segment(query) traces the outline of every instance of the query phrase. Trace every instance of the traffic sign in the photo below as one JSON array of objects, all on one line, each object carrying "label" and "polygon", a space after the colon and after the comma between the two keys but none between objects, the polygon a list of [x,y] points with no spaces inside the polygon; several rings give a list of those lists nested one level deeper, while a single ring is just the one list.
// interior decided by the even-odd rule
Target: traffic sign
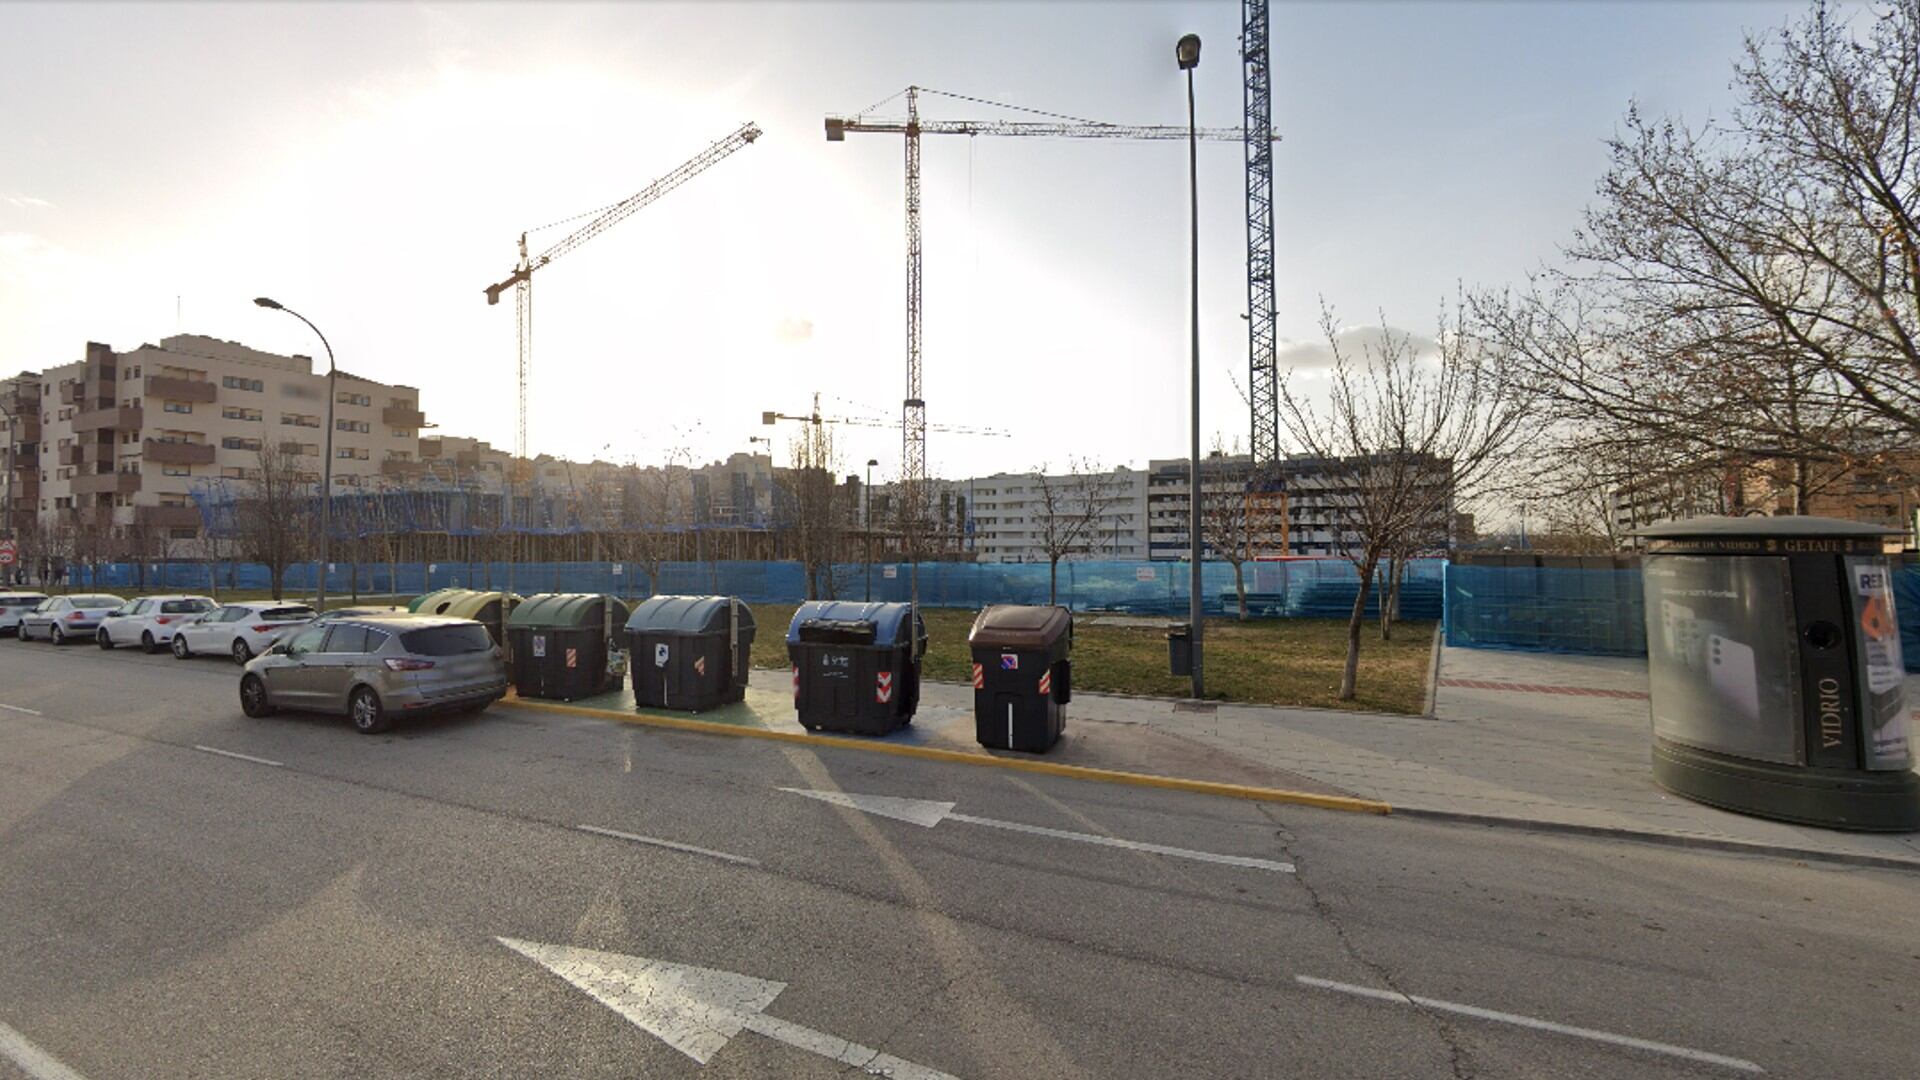
[{"label": "traffic sign", "polygon": [[17,561],[17,546],[14,540],[0,540],[0,566],[11,566]]}]

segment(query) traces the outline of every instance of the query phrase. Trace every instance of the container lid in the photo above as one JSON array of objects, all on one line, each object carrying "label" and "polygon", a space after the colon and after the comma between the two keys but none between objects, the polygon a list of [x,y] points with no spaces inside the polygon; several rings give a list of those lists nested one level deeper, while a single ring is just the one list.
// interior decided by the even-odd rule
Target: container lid
[{"label": "container lid", "polygon": [[471,591],[460,588],[448,587],[432,591],[415,598],[408,606],[409,612],[432,614],[438,614],[445,610],[445,606],[462,595]]},{"label": "container lid", "polygon": [[522,598],[516,594],[504,594],[500,592],[483,592],[462,590],[462,595],[442,599],[451,599],[437,612],[425,611],[421,613],[436,613],[454,617],[478,619],[487,607],[505,600],[509,614]]},{"label": "container lid", "polygon": [[603,605],[610,601],[613,605],[612,622],[616,625],[624,625],[629,617],[625,603],[602,594],[540,594],[526,598],[513,611],[508,621],[509,626],[552,628],[579,627],[597,629],[603,622]]},{"label": "container lid", "polygon": [[865,603],[846,601],[808,601],[797,609],[789,626],[787,637],[788,643],[798,643],[800,625],[811,620],[852,621],[871,622],[875,624],[874,642],[882,646],[904,644],[909,642],[908,618],[913,606],[907,603]]},{"label": "container lid", "polygon": [[1040,649],[1049,648],[1063,636],[1071,633],[1072,615],[1064,606],[989,605],[979,613],[969,633],[968,643],[994,647]]},{"label": "container lid", "polygon": [[728,607],[736,605],[738,624],[743,630],[752,630],[754,623],[750,608],[733,597],[715,596],[654,596],[638,604],[625,624],[628,631],[668,631],[686,633],[725,631],[728,627]]},{"label": "container lid", "polygon": [[1824,517],[1784,515],[1780,516],[1706,516],[1665,521],[1638,530],[1632,534],[1650,538],[1707,537],[1765,537],[1788,538],[1824,537],[1875,537],[1904,533],[1904,528]]}]

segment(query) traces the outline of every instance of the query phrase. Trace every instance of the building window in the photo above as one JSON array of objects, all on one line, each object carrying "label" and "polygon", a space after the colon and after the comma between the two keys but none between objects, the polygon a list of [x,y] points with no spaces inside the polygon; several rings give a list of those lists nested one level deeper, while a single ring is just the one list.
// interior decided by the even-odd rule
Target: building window
[{"label": "building window", "polygon": [[389,430],[393,438],[411,439],[415,436],[415,432],[411,429],[393,428]]},{"label": "building window", "polygon": [[222,447],[229,450],[258,451],[261,446],[260,439],[229,436],[222,439]]},{"label": "building window", "polygon": [[345,419],[336,419],[336,430],[344,432],[361,433],[370,433],[371,429],[369,422],[365,421]]},{"label": "building window", "polygon": [[222,417],[227,419],[258,422],[263,418],[260,409],[247,408],[236,406],[223,406]]},{"label": "building window", "polygon": [[321,425],[320,417],[306,414],[288,414],[282,413],[279,421],[284,425],[319,428]]},{"label": "building window", "polygon": [[194,410],[191,402],[166,401],[163,405],[164,411],[170,413],[191,414]]},{"label": "building window", "polygon": [[359,406],[371,406],[372,400],[368,395],[346,392],[336,393],[336,403],[341,404]]},{"label": "building window", "polygon": [[265,383],[261,380],[228,375],[223,377],[222,384],[224,388],[256,392],[263,392]]}]

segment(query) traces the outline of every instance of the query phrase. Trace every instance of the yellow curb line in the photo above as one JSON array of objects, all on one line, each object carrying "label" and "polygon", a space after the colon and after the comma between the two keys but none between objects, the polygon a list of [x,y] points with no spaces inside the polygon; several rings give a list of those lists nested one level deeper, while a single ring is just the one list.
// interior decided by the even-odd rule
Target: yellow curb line
[{"label": "yellow curb line", "polygon": [[1035,760],[1002,758],[986,754],[737,725],[640,712],[634,713],[521,698],[511,692],[502,703],[531,709],[609,719],[625,723],[697,733],[734,736],[879,753],[1095,781],[1268,802],[1296,804],[1341,811],[1384,815],[1392,813],[1391,805],[1382,801],[1248,785],[1188,779]]}]

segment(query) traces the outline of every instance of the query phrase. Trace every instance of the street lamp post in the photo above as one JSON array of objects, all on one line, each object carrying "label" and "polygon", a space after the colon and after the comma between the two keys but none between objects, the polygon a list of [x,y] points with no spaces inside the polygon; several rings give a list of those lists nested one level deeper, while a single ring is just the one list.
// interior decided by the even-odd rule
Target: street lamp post
[{"label": "street lamp post", "polygon": [[871,470],[878,464],[877,459],[869,459],[866,465],[866,480],[863,486],[863,499],[862,522],[865,533],[865,553],[866,601],[871,603],[872,563],[871,481]]},{"label": "street lamp post", "polygon": [[1192,697],[1203,698],[1202,640],[1203,636],[1203,558],[1201,529],[1200,382],[1200,343],[1198,289],[1198,239],[1197,142],[1195,119],[1193,73],[1199,62],[1201,42],[1197,35],[1187,33],[1176,44],[1176,57],[1179,69],[1187,73],[1189,126],[1191,250],[1190,257],[1191,293],[1191,422],[1189,523],[1190,545],[1190,664]]},{"label": "street lamp post", "polygon": [[326,579],[329,555],[331,491],[335,397],[337,370],[330,345],[322,332],[306,317],[270,298],[258,297],[253,301],[259,307],[284,311],[306,324],[321,340],[329,361],[326,420],[321,488],[321,520],[318,541],[319,565],[316,604],[318,610],[324,611],[326,606]]}]

